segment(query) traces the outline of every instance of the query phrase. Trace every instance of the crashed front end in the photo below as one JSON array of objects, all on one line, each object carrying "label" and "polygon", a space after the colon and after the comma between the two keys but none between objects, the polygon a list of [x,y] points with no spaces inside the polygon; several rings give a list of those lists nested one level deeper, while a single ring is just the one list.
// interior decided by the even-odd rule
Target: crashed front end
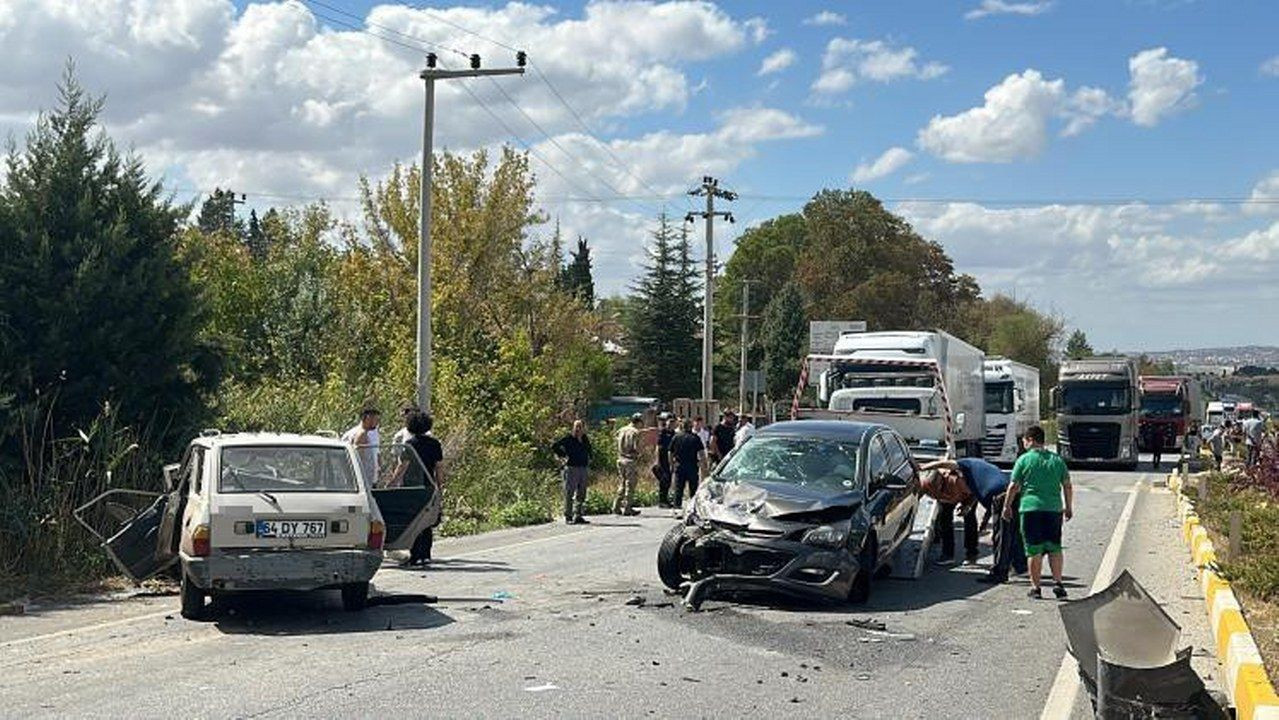
[{"label": "crashed front end", "polygon": [[704,596],[720,591],[753,591],[784,594],[808,599],[845,600],[861,567],[853,548],[860,547],[868,528],[857,522],[857,501],[847,494],[824,499],[783,497],[746,483],[727,484],[711,481],[695,496],[683,530],[685,540],[680,551],[681,571],[693,580],[686,603],[696,606]]}]

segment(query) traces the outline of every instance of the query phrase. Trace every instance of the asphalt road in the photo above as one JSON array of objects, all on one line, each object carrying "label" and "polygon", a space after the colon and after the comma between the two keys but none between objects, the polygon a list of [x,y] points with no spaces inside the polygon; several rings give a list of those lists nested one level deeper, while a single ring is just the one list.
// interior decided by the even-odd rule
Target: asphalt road
[{"label": "asphalt road", "polygon": [[[118,716],[255,717],[407,715],[458,717],[732,717],[767,713],[785,716],[932,717],[1039,717],[1049,702],[1049,716],[1086,716],[1086,699],[1058,678],[1065,646],[1054,600],[1029,601],[1024,580],[993,588],[974,582],[982,568],[931,568],[920,580],[878,580],[870,604],[859,608],[708,601],[700,613],[688,614],[662,592],[654,567],[656,545],[673,520],[652,510],[639,518],[598,518],[588,527],[549,525],[437,542],[437,564],[426,571],[384,567],[375,580],[378,593],[436,593],[439,604],[373,607],[360,614],[342,613],[336,594],[260,596],[235,603],[204,623],[181,620],[176,597],[137,597],[31,609],[27,616],[0,618],[0,695],[5,716]],[[1131,568],[1187,630],[1187,643],[1206,646],[1206,624],[1172,518],[1172,497],[1141,473],[1075,472],[1077,516],[1066,528],[1068,586],[1076,597],[1086,594],[1114,536],[1120,540],[1108,565]],[[881,632],[857,626],[869,618],[885,624]],[[643,608],[624,604],[636,594],[647,601]],[[1205,674],[1215,673],[1208,655],[1199,660]],[[1127,524],[1114,530],[1128,505]]]}]

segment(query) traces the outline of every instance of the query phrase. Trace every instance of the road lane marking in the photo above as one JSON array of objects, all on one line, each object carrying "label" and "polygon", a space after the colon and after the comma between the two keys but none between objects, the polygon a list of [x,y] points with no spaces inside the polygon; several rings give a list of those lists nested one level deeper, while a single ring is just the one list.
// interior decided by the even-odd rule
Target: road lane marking
[{"label": "road lane marking", "polygon": [[[1077,662],[1068,651],[1064,655],[1039,720],[1063,720],[1071,717],[1080,687]],[[1089,594],[1096,593],[1108,585],[1111,581],[1135,506],[1143,480],[1138,480],[1130,487],[1128,499],[1118,520],[1094,578]]]},{"label": "road lane marking", "polygon": [[72,635],[78,633],[120,626],[174,614],[174,610],[170,609],[88,625],[80,626],[64,630],[7,641],[0,643],[0,648],[8,648],[28,643],[37,642]]}]

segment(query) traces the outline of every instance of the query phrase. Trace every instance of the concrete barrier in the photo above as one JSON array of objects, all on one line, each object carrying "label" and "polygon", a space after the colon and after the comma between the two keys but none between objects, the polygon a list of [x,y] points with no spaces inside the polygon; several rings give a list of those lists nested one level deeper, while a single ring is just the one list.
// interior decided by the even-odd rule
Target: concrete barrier
[{"label": "concrete barrier", "polygon": [[1175,493],[1183,537],[1189,548],[1200,581],[1215,642],[1217,657],[1226,672],[1225,686],[1235,707],[1237,720],[1279,720],[1279,696],[1270,682],[1254,639],[1240,608],[1238,600],[1229,583],[1216,572],[1217,555],[1207,532],[1200,524],[1193,502],[1182,494],[1180,477],[1175,473],[1169,477],[1168,485]]}]

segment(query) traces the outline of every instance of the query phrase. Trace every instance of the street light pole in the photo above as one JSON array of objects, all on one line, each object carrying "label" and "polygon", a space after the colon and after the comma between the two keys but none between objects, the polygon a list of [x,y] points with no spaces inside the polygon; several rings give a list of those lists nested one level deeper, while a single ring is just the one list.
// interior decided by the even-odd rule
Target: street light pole
[{"label": "street light pole", "polygon": [[419,75],[425,86],[423,133],[420,178],[420,205],[417,305],[416,369],[417,403],[422,410],[429,412],[432,400],[431,375],[432,368],[431,265],[431,202],[435,81],[440,79],[525,74],[526,54],[521,51],[516,54],[517,68],[480,69],[480,55],[470,55],[470,69],[453,70],[436,68],[437,58],[434,53],[426,55],[426,67]]}]

